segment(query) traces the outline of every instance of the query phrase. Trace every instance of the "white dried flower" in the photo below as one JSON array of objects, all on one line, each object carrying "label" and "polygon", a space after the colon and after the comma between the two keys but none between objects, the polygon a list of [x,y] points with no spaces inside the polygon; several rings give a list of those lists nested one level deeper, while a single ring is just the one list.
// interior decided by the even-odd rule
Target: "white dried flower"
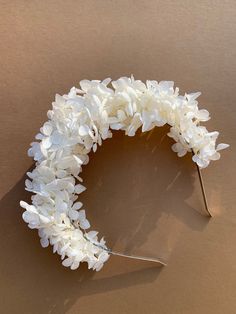
[{"label": "white dried flower", "polygon": [[[76,179],[82,182],[80,175],[83,165],[88,164],[91,149],[95,152],[102,141],[112,136],[111,130],[123,130],[128,136],[134,136],[138,128],[142,127],[143,132],[148,131],[155,127],[167,124],[171,126],[168,135],[177,142],[171,148],[181,157],[191,150],[193,154],[192,160],[202,168],[207,167],[211,160],[216,160],[220,158],[220,150],[227,148],[228,144],[215,144],[219,132],[208,132],[205,127],[200,126],[199,122],[209,120],[209,114],[207,110],[199,109],[197,99],[200,93],[187,94],[180,96],[173,82],[165,81],[160,82],[152,81],[142,82],[133,78],[123,77],[115,81],[108,79],[102,81],[96,80],[84,80],[80,82],[81,90],[73,87],[66,96],[56,95],[52,110],[48,111],[48,121],[44,123],[36,137],[37,142],[32,143],[28,153],[36,162],[36,168],[27,174],[29,178],[25,182],[27,190],[33,193],[32,206],[21,200],[20,205],[24,208],[23,219],[31,229],[38,229],[41,245],[46,248],[50,243],[53,247],[53,251],[61,255],[63,265],[72,269],[77,269],[81,262],[88,262],[88,267],[97,271],[101,269],[104,263],[109,257],[109,252],[102,238],[99,242],[96,231],[84,232],[91,227],[81,202],[77,200],[79,194],[86,189],[82,184],[76,184]],[[112,87],[107,87],[110,82]]]}]

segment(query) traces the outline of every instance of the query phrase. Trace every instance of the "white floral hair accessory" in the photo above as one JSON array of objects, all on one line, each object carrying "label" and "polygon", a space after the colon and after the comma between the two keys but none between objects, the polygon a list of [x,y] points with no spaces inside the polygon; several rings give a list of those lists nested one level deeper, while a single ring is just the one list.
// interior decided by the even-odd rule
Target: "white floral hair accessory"
[{"label": "white floral hair accessory", "polygon": [[106,246],[103,238],[99,241],[96,231],[88,231],[90,224],[86,217],[83,205],[78,199],[79,194],[85,190],[80,175],[83,166],[88,163],[90,150],[97,151],[97,145],[102,145],[102,141],[113,136],[111,130],[124,130],[126,135],[134,136],[138,128],[142,127],[142,132],[148,131],[157,126],[170,125],[170,131],[167,135],[177,142],[171,147],[180,157],[191,151],[193,152],[193,161],[201,168],[207,167],[211,160],[216,160],[220,158],[219,151],[230,146],[226,144],[215,145],[219,132],[209,132],[199,123],[209,120],[209,114],[207,110],[198,108],[197,98],[201,93],[186,94],[180,97],[178,88],[174,88],[174,83],[170,81],[147,81],[146,84],[133,78],[123,77],[115,81],[108,79],[102,81],[96,80],[84,80],[80,82],[81,89],[73,87],[67,95],[57,95],[52,105],[53,109],[48,111],[48,121],[44,123],[36,137],[37,142],[32,143],[28,153],[36,162],[35,170],[27,173],[29,178],[25,182],[27,190],[33,193],[31,205],[21,200],[20,205],[24,208],[23,219],[31,229],[38,229],[41,245],[46,248],[50,243],[53,247],[53,251],[61,255],[63,265],[77,270],[81,262],[88,262],[88,268],[99,271],[112,252]]}]

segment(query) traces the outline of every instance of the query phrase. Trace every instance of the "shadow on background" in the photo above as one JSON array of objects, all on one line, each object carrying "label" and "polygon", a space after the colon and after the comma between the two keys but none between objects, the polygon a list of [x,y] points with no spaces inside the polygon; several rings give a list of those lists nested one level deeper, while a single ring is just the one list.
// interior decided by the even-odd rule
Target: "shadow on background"
[{"label": "shadow on background", "polygon": [[115,250],[130,254],[135,254],[153,257],[160,257],[167,261],[170,254],[184,227],[188,227],[192,230],[201,231],[209,220],[204,215],[204,206],[195,164],[191,161],[191,153],[181,159],[170,149],[173,142],[167,135],[168,127],[154,129],[150,132],[144,133],[138,132],[135,137],[126,137],[123,132],[113,132],[113,138],[106,141],[105,145],[99,148],[95,155],[91,154],[90,162],[83,170],[82,176],[87,189],[80,197],[87,211],[87,215],[94,229],[99,231],[101,236],[104,235],[108,245]]},{"label": "shadow on background", "polygon": [[[171,140],[165,137],[167,130],[162,128],[145,134],[130,138],[116,131],[112,140],[108,140],[98,151],[95,158],[91,155],[91,161],[84,169],[83,173],[84,183],[88,189],[81,197],[87,209],[87,215],[91,222],[94,229],[99,231],[100,235],[104,235],[109,245],[124,252],[158,256],[161,255],[167,259],[174,248],[183,228],[189,228],[194,230],[201,231],[209,220],[194,209],[202,208],[201,195],[199,191],[195,194],[195,170],[189,156],[180,160],[170,151]],[[24,191],[24,176],[3,198],[0,203],[1,209],[0,213],[1,223],[0,235],[2,252],[1,263],[1,279],[5,284],[5,288],[1,295],[2,301],[11,313],[33,313],[36,305],[38,311],[44,313],[65,313],[80,298],[87,295],[103,293],[109,291],[126,287],[149,283],[156,280],[162,268],[154,267],[151,263],[133,261],[116,257],[111,258],[100,273],[88,271],[86,266],[82,265],[78,271],[71,271],[61,266],[59,257],[52,254],[51,247],[43,250],[40,246],[37,232],[29,230],[21,217],[22,212],[18,203],[22,199],[29,201],[31,196]],[[195,206],[188,201],[194,194]],[[14,294],[14,303],[10,300]]]}]

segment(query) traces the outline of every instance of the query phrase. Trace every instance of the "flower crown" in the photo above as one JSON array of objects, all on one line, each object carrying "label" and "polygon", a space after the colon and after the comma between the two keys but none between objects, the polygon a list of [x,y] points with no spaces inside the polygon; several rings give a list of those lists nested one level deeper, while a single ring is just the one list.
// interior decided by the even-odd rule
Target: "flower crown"
[{"label": "flower crown", "polygon": [[90,224],[86,217],[83,205],[78,199],[78,195],[86,189],[82,184],[81,172],[82,166],[88,163],[90,151],[96,152],[97,145],[101,145],[103,140],[112,137],[112,130],[124,130],[126,135],[134,136],[138,128],[142,127],[142,132],[148,131],[157,126],[170,125],[168,136],[174,139],[176,143],[172,147],[179,157],[183,156],[188,152],[193,151],[193,161],[201,168],[207,167],[211,160],[216,160],[220,158],[220,151],[230,145],[224,144],[215,145],[219,132],[209,132],[199,123],[209,120],[209,112],[204,109],[199,110],[197,98],[201,93],[186,94],[180,97],[178,88],[174,88],[174,83],[170,81],[147,81],[146,84],[133,78],[123,77],[115,81],[108,79],[102,81],[96,80],[84,80],[80,82],[81,89],[73,87],[67,95],[56,95],[52,110],[48,111],[48,121],[44,123],[36,137],[37,142],[32,143],[28,153],[36,162],[35,170],[27,173],[29,179],[25,181],[27,191],[34,193],[31,205],[21,200],[20,205],[24,208],[23,219],[31,229],[38,229],[41,245],[46,248],[50,243],[53,247],[53,251],[61,255],[62,264],[73,269],[77,269],[81,262],[88,262],[88,268],[99,271],[112,252],[106,247],[104,239],[98,240],[97,231],[88,231]]}]

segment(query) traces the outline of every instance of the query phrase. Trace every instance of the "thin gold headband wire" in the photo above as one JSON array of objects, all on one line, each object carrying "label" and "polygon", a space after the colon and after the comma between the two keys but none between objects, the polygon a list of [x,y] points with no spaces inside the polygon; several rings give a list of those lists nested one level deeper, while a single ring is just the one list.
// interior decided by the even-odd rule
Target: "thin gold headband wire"
[{"label": "thin gold headband wire", "polygon": [[200,183],[202,193],[205,207],[207,213],[209,217],[212,217],[212,215],[209,209],[206,193],[206,192],[203,180],[201,171],[198,165],[196,164],[198,175]]}]

